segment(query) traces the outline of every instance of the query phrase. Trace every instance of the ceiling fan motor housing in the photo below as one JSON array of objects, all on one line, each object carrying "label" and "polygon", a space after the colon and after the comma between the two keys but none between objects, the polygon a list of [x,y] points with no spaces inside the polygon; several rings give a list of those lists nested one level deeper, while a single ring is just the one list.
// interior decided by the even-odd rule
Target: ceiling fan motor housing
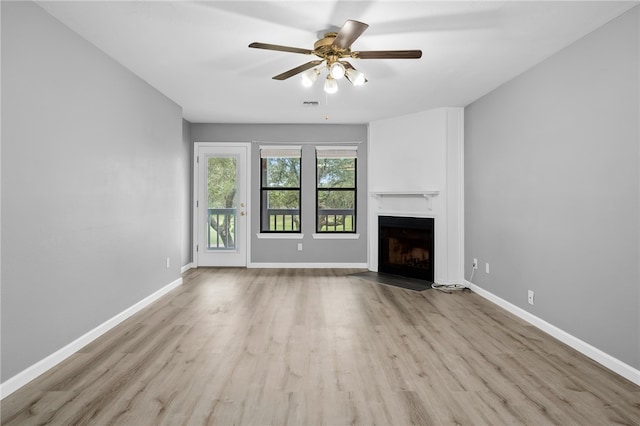
[{"label": "ceiling fan motor housing", "polygon": [[323,38],[314,43],[314,49],[313,53],[317,56],[328,61],[328,66],[342,58],[351,56],[351,52],[350,48],[341,48],[333,44],[338,33],[334,32],[325,33],[324,38]]}]

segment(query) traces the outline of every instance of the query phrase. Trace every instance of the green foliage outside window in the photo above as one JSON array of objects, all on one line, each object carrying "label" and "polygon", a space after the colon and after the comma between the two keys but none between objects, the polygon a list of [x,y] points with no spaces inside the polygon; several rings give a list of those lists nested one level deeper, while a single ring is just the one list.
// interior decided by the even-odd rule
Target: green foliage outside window
[{"label": "green foliage outside window", "polygon": [[209,212],[208,217],[209,226],[208,239],[208,248],[213,249],[230,249],[235,247],[235,223],[236,215],[235,208],[237,203],[236,199],[237,195],[237,157],[210,157],[208,160],[208,166],[207,185],[208,189],[207,204]]},{"label": "green foliage outside window", "polygon": [[208,208],[233,208],[236,204],[236,189],[237,169],[235,157],[212,157],[208,159]]}]

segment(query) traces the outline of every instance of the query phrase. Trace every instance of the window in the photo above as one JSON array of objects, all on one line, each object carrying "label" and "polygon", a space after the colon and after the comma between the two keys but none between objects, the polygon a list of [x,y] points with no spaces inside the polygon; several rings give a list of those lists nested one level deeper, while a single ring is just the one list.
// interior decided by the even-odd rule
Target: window
[{"label": "window", "polygon": [[301,175],[301,147],[286,146],[286,147],[265,146],[260,148],[261,158],[261,232],[301,233],[301,213],[300,209],[301,197],[300,179]]},{"label": "window", "polygon": [[316,147],[316,233],[356,233],[356,227],[357,147],[337,147]]}]

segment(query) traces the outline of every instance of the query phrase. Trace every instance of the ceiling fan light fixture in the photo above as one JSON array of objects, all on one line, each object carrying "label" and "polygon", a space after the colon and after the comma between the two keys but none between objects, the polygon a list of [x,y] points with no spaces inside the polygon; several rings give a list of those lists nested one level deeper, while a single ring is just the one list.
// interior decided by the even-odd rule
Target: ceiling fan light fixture
[{"label": "ceiling fan light fixture", "polygon": [[337,92],[338,90],[338,85],[336,80],[329,74],[326,79],[324,85],[324,91],[329,94],[333,94]]},{"label": "ceiling fan light fixture", "polygon": [[343,78],[345,75],[345,68],[343,64],[339,62],[335,62],[331,64],[329,68],[329,72],[332,77],[337,80]]},{"label": "ceiling fan light fixture", "polygon": [[302,74],[302,85],[307,88],[312,86],[317,79],[320,73],[319,69],[314,68],[307,71]]},{"label": "ceiling fan light fixture", "polygon": [[361,72],[353,68],[351,68],[346,71],[346,76],[349,81],[355,86],[360,86],[366,83],[367,81],[365,75]]},{"label": "ceiling fan light fixture", "polygon": [[327,69],[329,75],[324,85],[325,92],[334,93],[338,91],[337,80],[345,77],[355,86],[360,86],[367,82],[366,76],[354,69],[346,59],[418,59],[422,57],[422,50],[391,50],[351,51],[351,45],[370,25],[349,18],[338,32],[325,32],[324,37],[314,43],[313,50],[287,46],[256,42],[249,44],[249,48],[254,48],[309,55],[314,55],[319,58],[298,66],[275,76],[271,79],[282,81],[304,72],[302,82],[305,87],[311,87],[321,72],[317,67],[324,63],[323,68]]}]

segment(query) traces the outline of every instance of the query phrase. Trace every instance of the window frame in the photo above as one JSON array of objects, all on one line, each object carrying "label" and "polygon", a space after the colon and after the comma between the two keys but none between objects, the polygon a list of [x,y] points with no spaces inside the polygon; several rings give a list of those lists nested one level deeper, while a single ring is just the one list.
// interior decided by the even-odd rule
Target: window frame
[{"label": "window frame", "polygon": [[[358,198],[358,163],[357,146],[317,146],[315,150],[315,191],[316,195],[315,218],[315,235],[319,236],[326,235],[346,235],[357,234]],[[320,214],[319,201],[321,192],[331,192],[329,191],[346,192],[352,192],[354,201],[352,213],[352,225],[351,230],[320,230]],[[319,159],[323,158],[352,158],[354,161],[354,183],[353,187],[319,187],[318,174]],[[328,153],[320,157],[318,153],[325,151]],[[340,152],[344,152],[344,156],[340,156]]]},{"label": "window frame", "polygon": [[[302,151],[301,146],[261,146],[259,162],[260,166],[260,233],[265,234],[302,234],[302,228]],[[265,196],[272,191],[297,191],[298,195],[298,216],[299,218],[298,229],[284,230],[274,230],[268,229],[271,223],[269,216],[265,219],[264,215],[268,213],[269,209],[265,202],[269,198]],[[264,178],[264,174],[265,161],[270,158],[299,158],[299,164],[298,187],[265,186]],[[265,223],[267,224],[267,229],[264,229]]]}]

